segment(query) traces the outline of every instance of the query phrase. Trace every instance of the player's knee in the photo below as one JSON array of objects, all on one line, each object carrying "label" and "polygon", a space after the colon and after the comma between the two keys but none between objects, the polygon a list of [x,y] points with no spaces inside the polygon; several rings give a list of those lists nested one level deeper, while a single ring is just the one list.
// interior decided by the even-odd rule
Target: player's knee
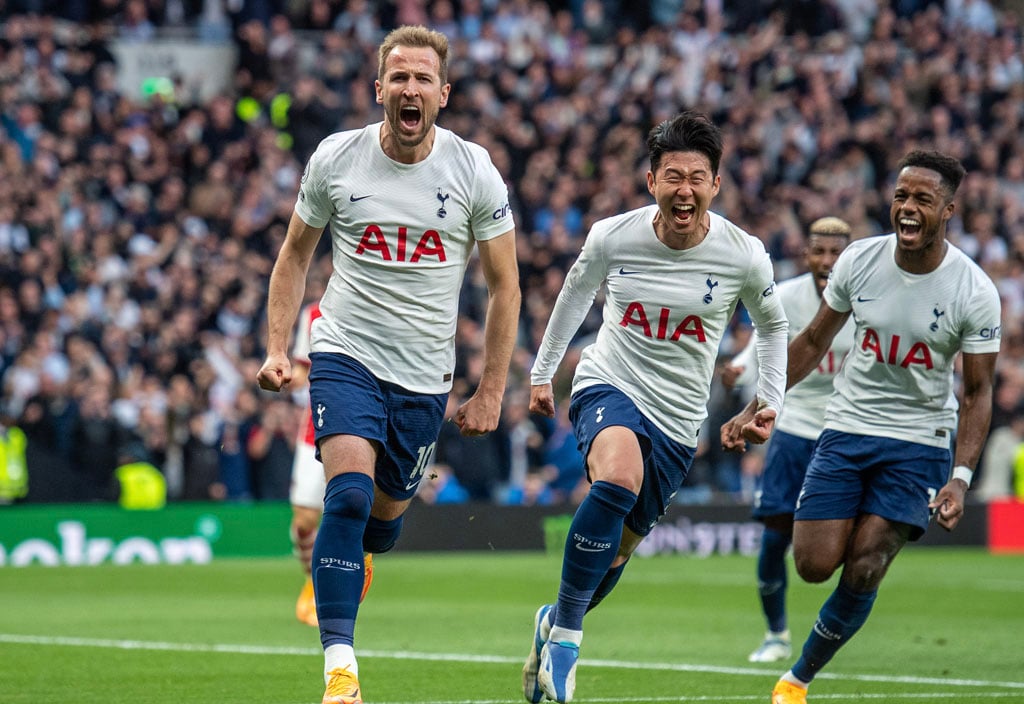
[{"label": "player's knee", "polygon": [[292,532],[296,534],[303,535],[316,532],[320,521],[320,510],[306,507],[293,506],[293,513],[291,525]]},{"label": "player's knee", "polygon": [[369,516],[372,503],[372,482],[369,490],[357,479],[349,480],[350,476],[362,477],[364,475],[343,475],[332,480],[326,492],[324,506],[324,516],[329,516],[354,519],[365,521]]},{"label": "player's knee", "polygon": [[794,562],[796,570],[800,577],[805,581],[809,583],[820,583],[829,579],[834,572],[837,566],[831,562],[824,561],[818,556],[802,556],[794,555]]},{"label": "player's knee", "polygon": [[859,555],[847,561],[844,571],[843,581],[855,592],[870,592],[877,589],[888,568],[889,560],[885,555],[876,553]]},{"label": "player's knee", "polygon": [[363,538],[363,551],[371,553],[382,553],[391,550],[395,545],[401,532],[403,517],[401,516],[392,520],[383,520],[370,516],[367,522]]}]

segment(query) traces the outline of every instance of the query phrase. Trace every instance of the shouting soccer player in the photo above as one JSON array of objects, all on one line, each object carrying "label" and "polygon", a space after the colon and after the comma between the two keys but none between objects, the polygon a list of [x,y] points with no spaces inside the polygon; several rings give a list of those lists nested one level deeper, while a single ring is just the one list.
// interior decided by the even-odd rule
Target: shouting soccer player
[{"label": "shouting soccer player", "polygon": [[708,209],[720,186],[718,170],[723,147],[720,130],[702,114],[683,113],[656,126],[649,134],[650,169],[646,184],[656,203],[595,223],[560,292],[532,370],[531,411],[553,416],[555,411],[551,380],[571,339],[583,321],[602,283],[608,288],[597,342],[584,349],[573,380],[570,416],[592,487],[573,518],[565,545],[561,582],[556,605],[542,605],[536,613],[533,643],[523,671],[524,696],[533,703],[546,696],[563,704],[573,698],[583,619],[615,586],[631,554],[665,513],[691,466],[706,408],[718,346],[738,301],[742,300],[760,330],[758,409],[747,430],[768,434],[783,401],[786,319],[774,286],[772,265],[762,242]]},{"label": "shouting soccer player", "polygon": [[517,326],[520,301],[514,230],[505,183],[484,149],[434,124],[452,89],[447,80],[449,43],[443,34],[421,27],[404,26],[392,31],[380,45],[376,98],[384,109],[384,121],[326,137],[307,164],[288,231],[272,272],[269,292],[267,357],[257,376],[261,388],[278,391],[292,378],[287,346],[300,306],[305,278],[316,245],[328,222],[332,237],[333,271],[311,330],[310,397],[318,456],[323,463],[326,480],[323,515],[312,553],[312,572],[321,639],[325,652],[323,704],[359,704],[362,700],[352,639],[364,578],[364,554],[391,550],[399,536],[404,514],[431,459],[443,417],[454,370],[454,345],[459,287],[475,244],[489,291],[485,325],[484,369],[476,392],[458,408],[453,419],[464,435],[480,435],[496,428]]},{"label": "shouting soccer player", "polygon": [[[900,161],[891,206],[892,234],[855,241],[839,256],[816,316],[789,346],[788,385],[797,384],[819,364],[837,333],[852,314],[856,324],[855,343],[844,364],[826,409],[826,419],[796,506],[793,536],[794,560],[799,575],[808,582],[824,582],[842,565],[840,581],[824,605],[796,663],[776,684],[772,704],[805,704],[808,684],[866,621],[888,567],[906,542],[921,537],[933,511],[940,526],[953,531],[963,514],[965,495],[989,427],[995,362],[1000,343],[1000,299],[995,285],[973,261],[946,240],[946,227],[955,210],[954,198],[965,171],[954,157],[932,151],[911,151]],[[744,439],[760,441],[745,428],[755,408],[749,406],[722,427],[723,446],[740,450]],[[962,353],[962,396],[958,410],[954,389],[954,361]],[[951,441],[956,430],[956,441],[951,473]]]},{"label": "shouting soccer player", "polygon": [[[833,380],[853,342],[854,322],[847,321],[821,362],[803,381],[788,391],[765,456],[764,465],[755,496],[753,516],[764,524],[757,566],[758,590],[768,630],[762,643],[747,659],[752,662],[772,662],[788,658],[791,654],[791,640],[787,622],[786,604],[787,578],[786,555],[791,542],[794,507],[816,442],[822,430],[826,403],[833,389]],[[838,217],[822,217],[811,223],[802,257],[808,272],[778,284],[778,293],[788,320],[789,339],[793,339],[815,315],[834,263],[849,241],[852,229]],[[722,371],[722,383],[729,388],[750,383],[755,377],[757,333],[756,328],[750,342]]]}]

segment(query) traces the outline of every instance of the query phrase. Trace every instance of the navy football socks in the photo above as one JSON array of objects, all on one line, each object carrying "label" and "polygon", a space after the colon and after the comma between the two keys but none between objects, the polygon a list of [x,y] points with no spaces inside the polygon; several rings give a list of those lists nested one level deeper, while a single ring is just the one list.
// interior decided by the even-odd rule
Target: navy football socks
[{"label": "navy football socks", "polygon": [[[583,617],[599,587],[608,575],[620,543],[624,518],[635,504],[638,495],[611,482],[599,481],[593,484],[587,496],[578,508],[571,524],[565,545],[561,581],[556,612],[553,624],[558,627],[578,631],[582,630]],[[618,577],[613,575],[600,598],[611,590]]]},{"label": "navy football socks", "polygon": [[377,554],[390,551],[396,543],[401,532],[404,516],[400,516],[396,519],[388,520],[378,519],[372,516],[368,516],[362,543],[364,552]]},{"label": "navy football socks", "polygon": [[791,671],[797,678],[806,683],[811,682],[816,674],[857,631],[867,619],[877,595],[877,590],[865,593],[856,593],[840,582],[832,594],[821,608],[818,618],[803,648],[801,656]]},{"label": "navy football socks", "polygon": [[785,560],[786,553],[791,539],[786,535],[777,531],[765,528],[763,532],[757,566],[758,588],[763,610],[770,631],[778,633],[784,631],[787,624],[786,607],[787,568]]},{"label": "navy football socks", "polygon": [[354,472],[333,477],[326,487],[323,516],[313,550],[312,573],[317,601],[317,611],[323,647],[340,644],[352,645],[356,617],[364,579],[364,571],[362,541],[373,498],[373,480],[367,475]]}]

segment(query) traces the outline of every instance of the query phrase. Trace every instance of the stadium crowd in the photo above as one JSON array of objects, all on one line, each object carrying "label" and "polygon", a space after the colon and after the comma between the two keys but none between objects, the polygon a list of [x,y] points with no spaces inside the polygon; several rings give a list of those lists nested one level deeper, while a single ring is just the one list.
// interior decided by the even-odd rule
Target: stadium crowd
[{"label": "stadium crowd", "polygon": [[[0,5],[0,425],[24,432],[28,487],[0,488],[0,501],[113,501],[119,492],[114,470],[127,462],[149,462],[163,472],[169,500],[285,500],[304,388],[284,397],[259,391],[254,382],[263,352],[267,279],[291,211],[303,165],[324,135],[381,119],[373,94],[377,44],[388,28],[413,22],[441,30],[453,40],[451,101],[438,123],[486,147],[508,182],[516,220],[523,308],[501,428],[484,438],[464,438],[448,423],[439,438],[435,467],[420,490],[423,501],[562,502],[577,499],[583,470],[564,408],[553,422],[528,414],[529,369],[564,276],[594,220],[646,204],[644,136],[652,125],[686,106],[703,110],[724,127],[726,140],[717,210],[766,242],[780,281],[797,273],[806,223],[829,214],[852,223],[855,239],[889,231],[887,205],[897,158],[916,144],[958,156],[969,170],[950,237],[990,274],[1003,297],[1003,332],[991,440],[980,471],[982,497],[1011,493],[1014,467],[1024,477],[1024,132],[1024,37],[1019,10],[987,0],[858,0],[753,2],[468,0],[261,0],[107,0],[98,3],[13,0]],[[173,29],[207,42],[236,42],[240,55],[231,90],[205,101],[182,79],[147,97],[119,92],[111,40],[145,41]],[[723,455],[716,430],[746,399],[716,383],[705,441],[680,499],[700,502],[716,495],[746,501],[760,454]],[[470,264],[461,300],[453,410],[480,375],[485,287],[480,269]],[[741,309],[720,352],[723,362],[742,347],[751,329]],[[325,237],[308,287],[312,297],[331,271]],[[555,381],[557,399],[565,400],[574,360],[572,349]],[[597,306],[578,334],[582,345],[600,324]]]}]

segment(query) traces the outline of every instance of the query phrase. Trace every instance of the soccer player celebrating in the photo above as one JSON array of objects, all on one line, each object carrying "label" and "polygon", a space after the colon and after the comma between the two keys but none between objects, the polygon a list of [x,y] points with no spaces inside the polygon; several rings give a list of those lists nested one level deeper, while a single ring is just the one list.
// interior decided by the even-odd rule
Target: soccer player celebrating
[{"label": "soccer player celebrating", "polygon": [[[753,516],[764,523],[757,568],[758,590],[768,630],[763,642],[747,659],[752,662],[773,662],[790,657],[791,647],[786,611],[787,570],[785,557],[791,541],[794,508],[817,439],[823,427],[826,402],[833,389],[833,379],[853,342],[854,321],[847,321],[819,365],[801,382],[788,391],[765,457],[764,468],[755,497]],[[803,255],[807,273],[778,284],[778,294],[788,320],[789,340],[793,339],[815,315],[834,263],[849,241],[851,230],[847,222],[835,217],[822,217],[811,223]],[[722,371],[722,382],[728,387],[750,383],[756,371],[756,345],[758,336],[756,328],[750,342]]]},{"label": "soccer player celebrating", "polygon": [[260,387],[277,391],[289,383],[292,373],[286,345],[298,313],[309,263],[326,224],[331,224],[333,271],[312,328],[309,381],[317,451],[326,475],[323,515],[312,553],[312,575],[324,657],[325,704],[359,704],[362,700],[352,639],[364,577],[364,554],[391,550],[399,536],[404,514],[431,459],[452,384],[458,291],[471,253],[476,244],[489,293],[485,325],[484,367],[478,387],[452,418],[464,435],[480,435],[496,428],[517,326],[520,298],[513,223],[506,186],[485,150],[434,124],[448,100],[448,41],[444,35],[426,28],[406,26],[392,31],[380,45],[376,99],[384,107],[384,121],[326,137],[307,164],[287,233],[269,281],[267,357],[257,376]]},{"label": "soccer player celebrating", "polygon": [[650,168],[646,184],[656,203],[595,223],[560,292],[532,370],[531,411],[553,416],[555,410],[551,379],[571,339],[587,313],[601,284],[608,290],[597,340],[583,351],[572,384],[570,416],[592,486],[574,516],[565,545],[561,582],[556,605],[542,605],[536,613],[533,643],[523,671],[524,696],[533,703],[546,697],[562,703],[572,700],[584,613],[597,605],[616,585],[632,552],[664,514],[691,466],[706,408],[718,346],[738,301],[742,300],[759,329],[757,411],[747,431],[768,434],[781,407],[784,383],[786,319],[774,287],[772,264],[762,242],[708,209],[720,186],[721,131],[704,116],[688,111],[658,125],[649,133]]},{"label": "soccer player celebrating", "polygon": [[[911,151],[900,161],[890,212],[895,233],[853,242],[838,259],[816,316],[789,346],[788,385],[797,384],[821,362],[832,341],[852,313],[856,324],[855,344],[844,363],[827,406],[825,424],[806,475],[794,515],[793,545],[796,570],[807,582],[824,582],[842,565],[840,581],[824,605],[795,665],[774,686],[772,704],[805,704],[808,684],[866,621],[885,573],[904,544],[924,534],[932,511],[941,527],[953,531],[963,514],[965,495],[990,424],[994,370],[1000,336],[1000,300],[995,286],[982,270],[944,237],[964,170],[957,159],[935,151]],[[741,449],[744,439],[760,441],[745,427],[755,408],[750,405],[722,427],[722,443],[728,448]],[[957,352],[962,352],[962,395],[958,422],[953,372]],[[956,446],[952,473],[950,443],[956,429]]]}]

